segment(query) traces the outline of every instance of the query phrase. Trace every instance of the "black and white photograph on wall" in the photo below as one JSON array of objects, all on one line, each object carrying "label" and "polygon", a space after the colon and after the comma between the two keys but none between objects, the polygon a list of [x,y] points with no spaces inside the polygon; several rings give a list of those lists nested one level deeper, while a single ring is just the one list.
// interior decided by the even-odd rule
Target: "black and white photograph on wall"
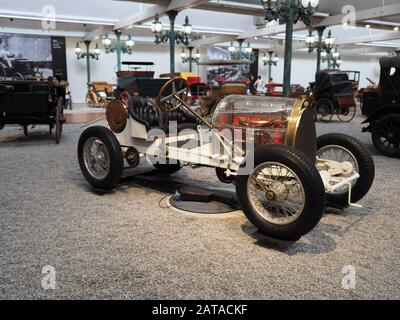
[{"label": "black and white photograph on wall", "polygon": [[[0,33],[0,77],[5,78],[25,79],[34,78],[47,78],[54,75],[56,71],[59,67],[54,65],[54,60],[61,61],[61,72],[65,74],[65,42],[64,38],[57,38],[57,44],[52,37],[35,35],[10,34]],[[57,53],[58,57],[53,56],[55,51],[54,46],[55,42],[59,48],[60,42],[64,44],[61,48],[61,58],[58,49]]]}]

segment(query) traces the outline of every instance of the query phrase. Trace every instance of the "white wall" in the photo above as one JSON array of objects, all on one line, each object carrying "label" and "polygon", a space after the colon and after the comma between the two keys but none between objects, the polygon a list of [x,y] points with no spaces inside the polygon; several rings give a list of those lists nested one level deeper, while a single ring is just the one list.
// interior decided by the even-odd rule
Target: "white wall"
[{"label": "white wall", "polygon": [[[80,103],[84,102],[87,89],[86,84],[87,80],[86,71],[86,60],[77,60],[74,49],[78,39],[74,38],[67,38],[67,61],[68,75],[73,99],[75,103]],[[149,61],[155,63],[154,70],[157,76],[162,73],[168,73],[170,69],[169,50],[168,45],[142,44],[136,44],[133,55],[122,55],[122,61]],[[292,66],[292,83],[301,85],[307,87],[310,81],[314,81],[316,69],[316,54],[299,53],[294,55]],[[366,87],[368,84],[366,77],[372,78],[370,79],[377,81],[379,77],[379,66],[377,58],[366,57],[354,58],[350,59],[345,57],[343,59],[342,70],[355,70],[361,72],[361,87]],[[107,54],[103,50],[98,61],[91,59],[91,80],[96,81],[106,81],[115,83],[116,57],[115,53]],[[276,83],[283,83],[283,57],[281,56],[277,66],[272,68],[272,77]],[[176,70],[187,72],[189,68],[188,64],[183,65],[180,58],[181,48],[176,46]],[[260,56],[260,62],[259,73],[266,81],[268,76],[268,69],[265,65],[264,67]],[[206,67],[201,66],[200,69],[200,76],[206,80]],[[206,57],[207,53],[207,48],[201,49],[202,57]],[[197,73],[197,66],[194,66],[194,72]],[[327,67],[327,64],[322,64],[322,68]],[[82,50],[85,46],[81,44]]]},{"label": "white wall", "polygon": [[[354,58],[342,57],[343,62],[341,66],[341,70],[352,71],[361,71],[360,80],[360,88],[366,87],[370,84],[366,79],[367,77],[378,82],[380,73],[379,58],[365,57]],[[310,82],[313,82],[315,78],[316,68],[316,54],[300,53],[293,56],[291,79],[291,84],[299,84],[306,88]],[[272,66],[272,77],[276,83],[283,83],[283,77],[284,61],[282,55],[280,55],[280,59],[277,66]],[[268,66],[264,66],[260,56],[259,69],[259,73],[263,78],[266,81],[268,77]],[[327,63],[321,63],[321,69],[327,68]]]}]

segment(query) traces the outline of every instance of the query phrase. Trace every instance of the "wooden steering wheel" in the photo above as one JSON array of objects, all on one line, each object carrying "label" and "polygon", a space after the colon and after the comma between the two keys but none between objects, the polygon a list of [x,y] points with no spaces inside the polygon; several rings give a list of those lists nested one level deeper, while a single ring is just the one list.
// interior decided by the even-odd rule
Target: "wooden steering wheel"
[{"label": "wooden steering wheel", "polygon": [[161,89],[157,98],[157,104],[164,112],[168,113],[173,112],[179,109],[183,105],[176,97],[185,102],[189,93],[189,86],[186,80],[179,77],[177,77],[170,80],[166,83],[164,85]]}]

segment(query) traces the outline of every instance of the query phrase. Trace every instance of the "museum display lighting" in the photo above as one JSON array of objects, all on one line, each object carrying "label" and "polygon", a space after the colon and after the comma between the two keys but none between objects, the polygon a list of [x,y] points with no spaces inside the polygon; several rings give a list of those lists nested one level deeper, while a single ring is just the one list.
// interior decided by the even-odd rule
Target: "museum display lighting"
[{"label": "museum display lighting", "polygon": [[267,66],[268,64],[269,69],[268,76],[268,80],[271,79],[272,67],[273,66],[277,66],[279,59],[278,55],[272,51],[269,51],[267,56],[267,53],[264,53],[264,55],[262,59],[264,66]]},{"label": "museum display lighting", "polygon": [[340,54],[337,49],[336,47],[334,52],[331,52],[323,51],[321,55],[322,61],[323,62],[327,62],[328,64],[328,69],[339,69],[341,65],[342,62]]},{"label": "museum display lighting", "polygon": [[236,41],[239,43],[239,47],[235,47],[232,41],[230,47],[228,47],[228,51],[230,54],[232,59],[237,60],[250,59],[253,52],[253,50],[249,43],[248,42],[247,47],[243,48],[243,46],[244,40],[242,39]]},{"label": "museum display lighting", "polygon": [[288,0],[284,1],[272,0],[261,0],[261,4],[265,10],[265,19],[268,23],[272,21],[282,21],[286,23],[285,48],[284,79],[284,96],[289,98],[291,89],[290,87],[291,75],[292,45],[293,47],[293,25],[301,20],[307,27],[311,28],[312,24],[312,18],[319,4],[319,0]]},{"label": "museum display lighting", "polygon": [[101,52],[101,51],[97,42],[95,47],[92,52],[91,50],[90,52],[90,47],[91,41],[87,40],[85,42],[84,40],[85,47],[85,51],[82,50],[79,44],[79,42],[77,43],[75,49],[75,53],[77,57],[78,61],[80,59],[86,59],[87,73],[87,82],[88,88],[90,85],[91,78],[90,71],[90,61],[91,59],[96,60],[98,60]]},{"label": "museum display lighting", "polygon": [[169,18],[170,22],[170,30],[165,31],[162,23],[159,18],[158,13],[155,17],[155,19],[151,25],[151,30],[155,37],[155,43],[158,44],[168,42],[170,43],[170,55],[171,69],[171,73],[175,72],[175,44],[183,44],[188,47],[193,30],[192,26],[189,22],[189,17],[186,15],[185,22],[182,26],[181,31],[175,31],[175,20],[178,13],[177,11],[168,11],[167,14]]},{"label": "museum display lighting", "polygon": [[181,59],[182,59],[182,63],[189,63],[189,71],[192,72],[193,70],[193,63],[198,64],[200,60],[201,56],[199,49],[197,49],[197,51],[195,55],[193,57],[193,53],[194,47],[188,46],[189,54],[188,56],[184,48],[182,48]]},{"label": "museum display lighting", "polygon": [[77,58],[78,59],[84,59],[86,58],[98,60],[98,59],[100,55],[101,51],[98,44],[97,43],[95,48],[91,53],[90,48],[90,41],[85,41],[86,50],[84,52],[80,47],[79,42],[76,44],[75,51]]},{"label": "museum display lighting", "polygon": [[320,71],[321,65],[321,58],[326,57],[327,54],[330,54],[334,46],[335,40],[332,34],[331,30],[329,30],[328,35],[324,40],[323,35],[325,27],[317,27],[318,37],[318,41],[314,36],[310,27],[309,33],[305,40],[309,53],[312,53],[315,49],[317,52],[317,72]]},{"label": "museum display lighting", "polygon": [[113,47],[112,42],[112,41],[107,34],[103,37],[102,42],[105,48],[105,52],[108,54],[115,52],[119,50],[123,53],[130,54],[132,54],[133,50],[134,45],[135,47],[135,42],[132,38],[130,34],[127,40],[126,40],[124,45],[122,45],[120,40],[121,36],[121,33],[117,32],[115,32],[117,40],[116,44]]},{"label": "museum display lighting", "polygon": [[[188,45],[190,41],[190,38],[192,34],[192,26],[190,25],[188,15],[185,19],[185,23],[182,27],[180,32],[173,30],[175,29],[164,32],[164,28],[162,24],[159,19],[159,15],[156,15],[155,20],[151,26],[151,30],[156,37],[155,42],[157,44],[170,41],[171,39],[175,40],[177,44],[183,44]],[[175,19],[177,12],[173,11],[168,13],[169,17]]]}]

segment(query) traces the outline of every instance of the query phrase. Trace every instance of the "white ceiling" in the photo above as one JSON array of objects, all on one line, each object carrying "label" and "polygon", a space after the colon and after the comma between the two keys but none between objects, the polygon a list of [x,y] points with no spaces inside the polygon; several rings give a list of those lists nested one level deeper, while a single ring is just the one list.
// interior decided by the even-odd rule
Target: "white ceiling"
[{"label": "white ceiling", "polygon": [[[153,5],[166,3],[170,0],[117,1],[113,0],[22,0],[16,1],[0,0],[0,32],[15,29],[26,29],[41,30],[42,8],[47,5],[55,6],[57,20],[65,22],[57,22],[57,31],[66,35],[83,34],[94,30],[103,25],[112,25],[121,19],[147,9]],[[254,17],[249,15],[194,9],[189,9],[183,11],[177,18],[177,26],[183,24],[186,15],[190,16],[190,21],[198,35],[209,36],[213,34],[239,34],[250,29],[254,28]],[[398,4],[400,0],[321,0],[318,11],[332,15],[340,14],[342,6],[352,4],[358,11],[387,5]],[[340,26],[335,26],[331,28],[336,38],[365,36],[372,34],[380,34],[384,35],[391,31],[373,29],[359,28],[348,30]],[[261,13],[260,0],[209,0],[213,3],[248,6],[253,10],[259,8]],[[152,34],[148,28],[149,22],[144,25],[130,29],[125,32],[137,37],[152,39]],[[306,31],[294,33],[300,39],[305,38]],[[400,24],[398,17],[385,18],[386,21],[396,21]],[[400,46],[400,40],[391,40],[390,44]],[[168,19],[163,16],[162,21],[167,27]],[[260,39],[256,40],[252,42],[267,42],[267,39]],[[10,21],[9,17],[14,17],[14,21]],[[346,47],[355,47],[350,44]]]}]

